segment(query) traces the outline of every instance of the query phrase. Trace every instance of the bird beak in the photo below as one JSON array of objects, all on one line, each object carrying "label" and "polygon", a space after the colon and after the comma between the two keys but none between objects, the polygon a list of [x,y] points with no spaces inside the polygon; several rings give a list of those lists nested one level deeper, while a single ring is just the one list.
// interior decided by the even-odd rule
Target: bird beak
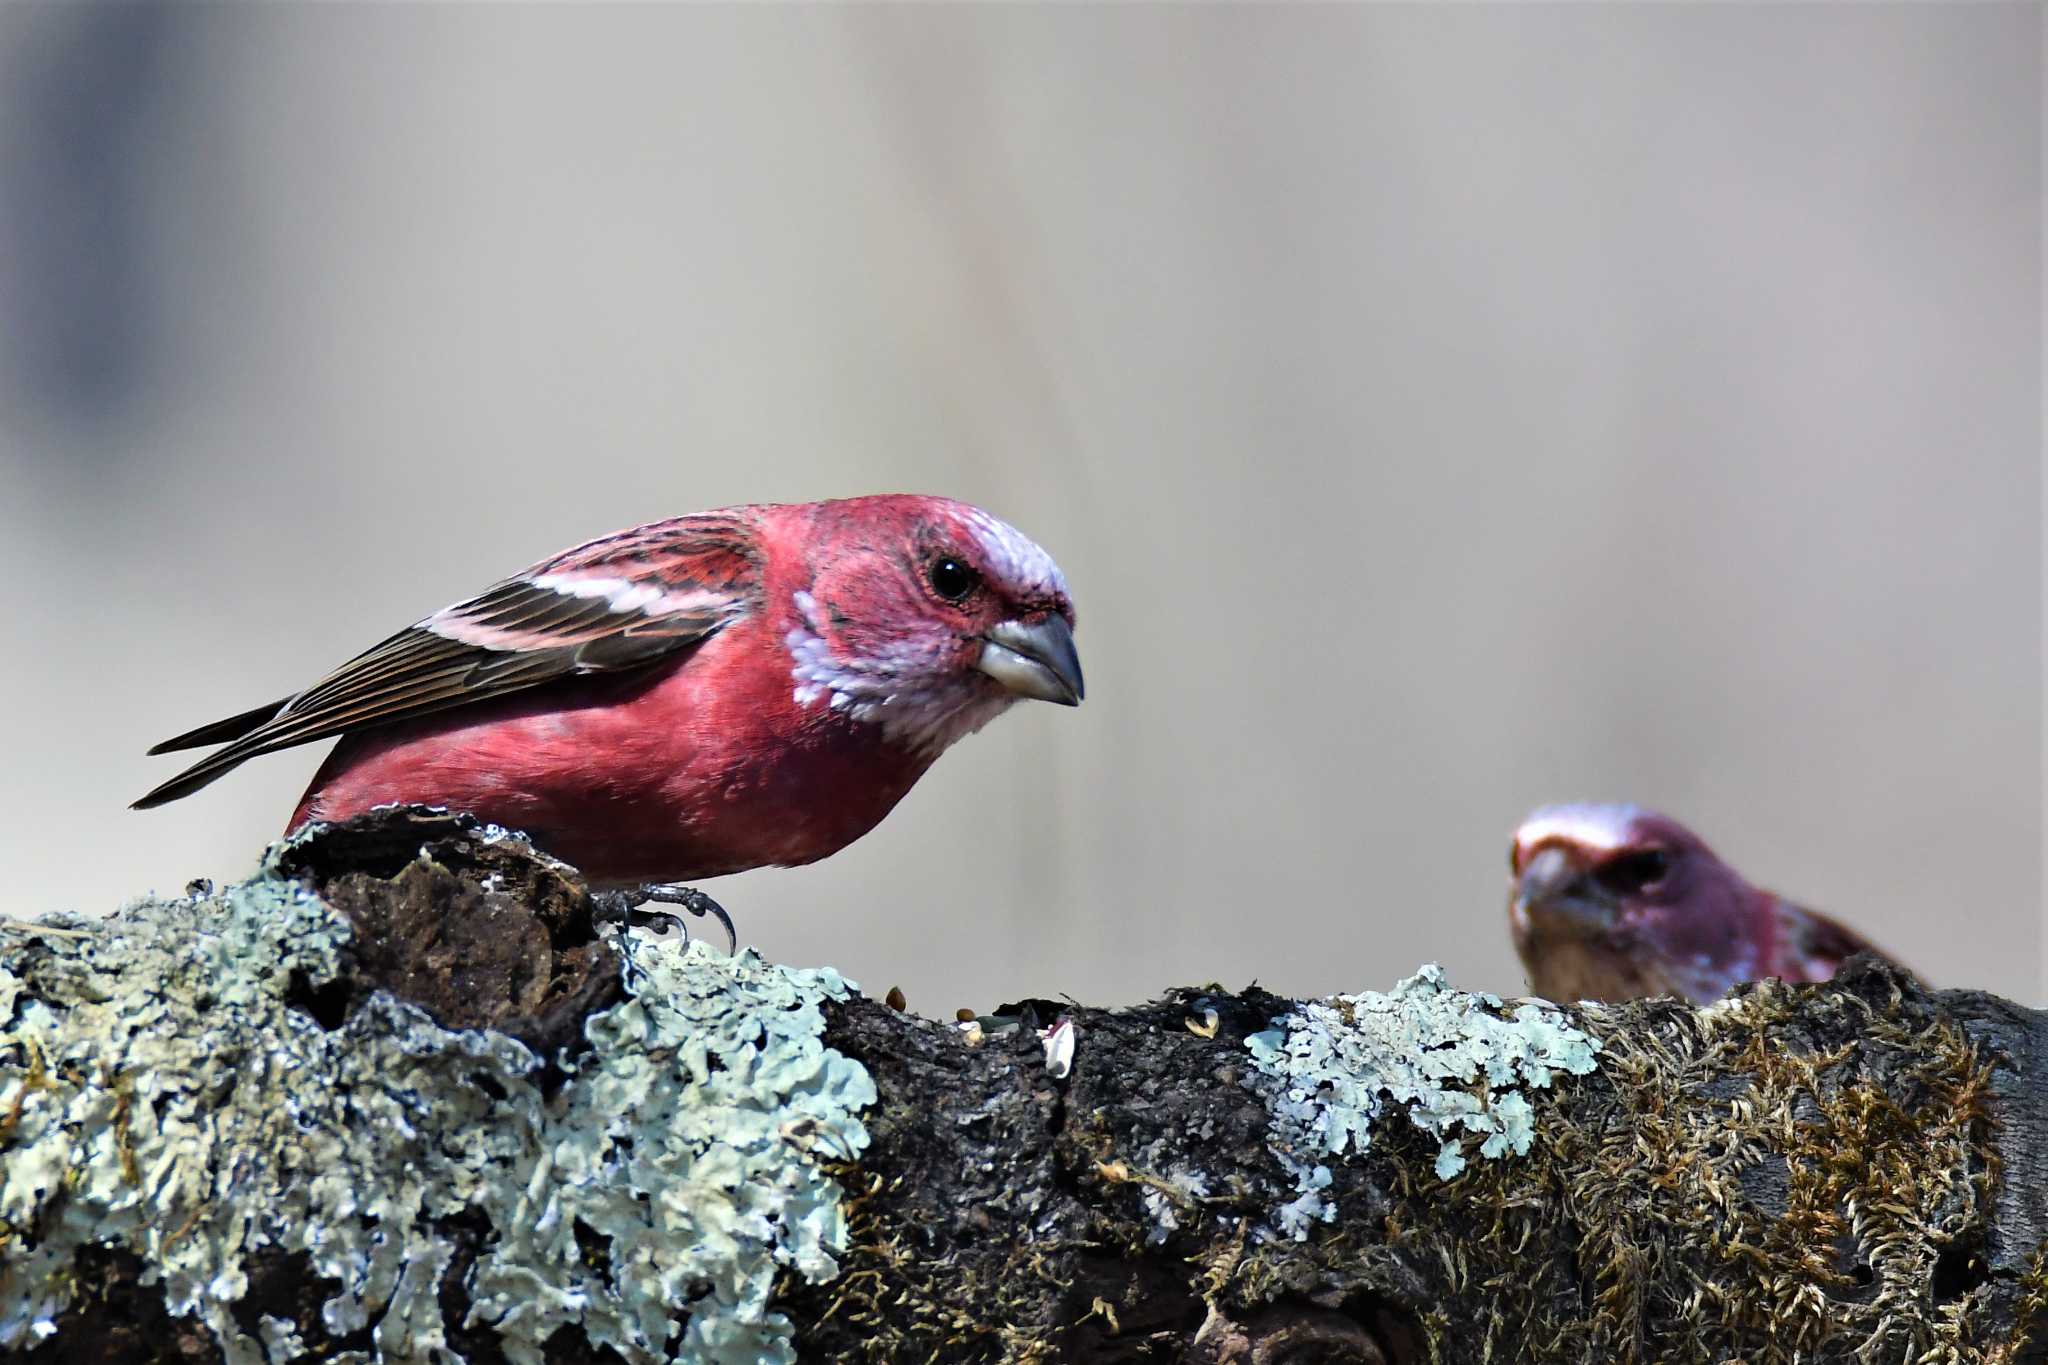
[{"label": "bird beak", "polygon": [[1082,671],[1069,626],[1061,615],[1050,613],[1034,624],[1012,619],[999,623],[985,634],[977,668],[1018,696],[1076,706],[1085,696]]},{"label": "bird beak", "polygon": [[1582,929],[1606,928],[1611,925],[1615,905],[1590,877],[1583,876],[1564,849],[1552,846],[1539,849],[1529,860],[1517,881],[1514,909],[1523,921],[1539,911]]}]

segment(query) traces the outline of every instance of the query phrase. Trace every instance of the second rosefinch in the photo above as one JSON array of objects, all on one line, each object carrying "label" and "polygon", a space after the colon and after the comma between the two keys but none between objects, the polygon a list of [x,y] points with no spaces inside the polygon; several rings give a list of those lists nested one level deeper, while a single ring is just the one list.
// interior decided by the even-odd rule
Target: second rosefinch
[{"label": "second rosefinch", "polygon": [[1751,885],[1692,832],[1672,818],[1633,806],[1584,804],[1548,807],[1532,813],[1516,831],[1511,852],[1510,926],[1513,939],[1536,994],[1557,1001],[1612,1001],[1667,994],[1706,1004],[1743,982],[1769,977],[1797,983],[1828,980],[1845,958],[1877,949],[1837,921]]}]

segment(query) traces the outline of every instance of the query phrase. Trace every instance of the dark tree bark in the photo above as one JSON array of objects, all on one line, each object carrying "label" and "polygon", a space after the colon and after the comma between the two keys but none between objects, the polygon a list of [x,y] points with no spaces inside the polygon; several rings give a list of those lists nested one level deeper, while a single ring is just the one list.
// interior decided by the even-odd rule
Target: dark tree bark
[{"label": "dark tree bark", "polygon": [[[814,1155],[844,1191],[845,1239],[829,1278],[783,1271],[772,1295],[801,1360],[938,1362],[1875,1361],[2048,1361],[2048,1096],[2045,1016],[1975,991],[1928,993],[1879,963],[1857,959],[1828,987],[1755,986],[1706,1011],[1664,1000],[1559,1013],[1601,1043],[1593,1070],[1525,1090],[1533,1105],[1529,1147],[1439,1175],[1442,1143],[1390,1100],[1371,1124],[1368,1150],[1321,1157],[1330,1178],[1313,1203],[1333,1221],[1288,1221],[1305,1177],[1282,1161],[1275,1082],[1248,1043],[1298,1008],[1263,991],[1181,990],[1143,1007],[1103,1010],[1044,1000],[1009,1002],[966,1028],[854,996],[825,1004],[824,1044],[865,1067],[879,1098],[864,1110],[865,1151]],[[548,1097],[575,1083],[586,1018],[625,999],[618,945],[570,871],[455,818],[381,814],[283,854],[272,875],[301,878],[354,926],[353,944],[337,977],[299,986],[293,1007],[339,1028],[380,991],[420,1004],[444,1026],[509,1031],[544,1059],[532,1081]],[[223,1359],[219,1334],[171,1313],[146,1257],[111,1243],[81,1249],[48,1332],[0,1357],[49,1364]],[[332,1289],[301,1251],[252,1254],[233,1320],[314,1360],[379,1349],[374,1325],[323,1321]],[[435,1224],[450,1251],[435,1288],[450,1351],[473,1363],[522,1358],[522,1348],[469,1315],[472,1269],[503,1231],[479,1211]],[[0,932],[17,1023],[31,1001],[59,1011],[85,1008],[63,964],[76,941],[19,929]],[[46,1076],[10,1036],[9,992],[0,984],[0,1163]],[[567,1321],[535,1347],[547,1361],[623,1358]],[[0,1303],[36,1239],[48,1229],[0,1223]],[[1063,1020],[1075,1043],[1066,1074],[1042,1032]]]}]

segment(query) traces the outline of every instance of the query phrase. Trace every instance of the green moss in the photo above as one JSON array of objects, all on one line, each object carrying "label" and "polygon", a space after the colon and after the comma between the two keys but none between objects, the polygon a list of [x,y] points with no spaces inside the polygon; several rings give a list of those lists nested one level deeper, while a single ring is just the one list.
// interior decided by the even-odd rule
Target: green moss
[{"label": "green moss", "polygon": [[[1467,1217],[1448,1290],[1454,1339],[1532,1359],[1655,1359],[1666,1362],[1797,1362],[1852,1342],[1867,1360],[1987,1360],[1975,1333],[1990,1287],[1936,1267],[1965,1267],[1984,1229],[1994,1175],[1986,1163],[1989,1070],[1953,1023],[1917,1004],[1878,1009],[1855,997],[1765,981],[1730,1001],[1605,1033],[1601,1072],[1612,1093],[1599,1103],[1598,1122],[1543,1127],[1527,1161],[1473,1169],[1456,1191]],[[1414,1189],[1394,1214],[1402,1223],[1431,1216],[1438,1196]]]},{"label": "green moss", "polygon": [[543,1341],[567,1322],[628,1360],[791,1361],[790,1325],[768,1305],[778,1272],[826,1279],[845,1240],[840,1191],[820,1163],[853,1156],[868,1140],[857,1113],[876,1098],[865,1070],[822,1044],[821,1002],[848,993],[836,973],[796,971],[656,940],[624,943],[629,998],[586,1024],[591,1047],[557,1095],[543,1099],[531,1053],[503,1035],[441,1029],[419,1010],[378,994],[331,1032],[290,1001],[336,976],[349,927],[301,886],[278,876],[274,859],[255,878],[207,898],[140,902],[107,922],[63,921],[82,936],[10,940],[0,971],[0,1350],[45,1337],[73,1297],[72,1260],[89,1243],[126,1246],[160,1279],[169,1311],[206,1322],[232,1362],[288,1361],[301,1349],[291,1323],[265,1318],[258,1341],[239,1330],[232,1316],[252,1253],[266,1247],[304,1253],[315,1273],[339,1284],[322,1313],[330,1334],[366,1331],[373,1346],[356,1360],[452,1360],[437,1285],[456,1248],[441,1228],[467,1210],[491,1226],[467,1281],[471,1323],[495,1329],[510,1360],[538,1363]]},{"label": "green moss", "polygon": [[1889,1000],[1868,980],[1857,991],[1763,982],[1704,1010],[1661,1001],[1579,1011],[1584,1031],[1599,1034],[1598,1070],[1573,1090],[1569,1117],[1540,1099],[1542,1082],[1591,1060],[1545,1010],[1521,1015],[1527,1055],[1485,1040],[1502,1012],[1491,1000],[1448,993],[1433,972],[1390,992],[1299,1008],[1251,1043],[1274,1109],[1272,1140],[1298,1193],[1273,1221],[1298,1234],[1331,1215],[1332,1190],[1385,1191],[1385,1215],[1367,1220],[1357,1208],[1311,1241],[1256,1242],[1232,1277],[1236,1294],[1253,1305],[1341,1286],[1349,1300],[1425,1304],[1412,1321],[1431,1358],[1777,1363],[1852,1353],[1863,1359],[1961,1362],[2015,1359],[2020,1343],[1985,1340],[1984,1323],[1998,1295],[2017,1295],[2022,1325],[2048,1300],[2038,1266],[2016,1290],[1982,1264],[1994,1187],[1990,1068],[1957,1024],[1900,980]]},{"label": "green moss", "polygon": [[2048,1242],[2036,1246],[2018,1283],[2018,1294],[2013,1311],[2014,1331],[2010,1339],[1989,1357],[2000,1362],[2015,1361],[2023,1358],[2043,1322],[2048,1320]]}]

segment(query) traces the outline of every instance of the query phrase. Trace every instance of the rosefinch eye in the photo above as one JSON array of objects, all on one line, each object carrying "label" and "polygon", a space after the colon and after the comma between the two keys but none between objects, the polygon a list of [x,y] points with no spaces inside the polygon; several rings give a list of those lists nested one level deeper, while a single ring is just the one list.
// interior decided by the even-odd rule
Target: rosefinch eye
[{"label": "rosefinch eye", "polygon": [[1595,875],[1604,887],[1618,894],[1630,894],[1642,891],[1661,881],[1668,872],[1669,858],[1661,849],[1647,849],[1617,856],[1600,867]]},{"label": "rosefinch eye", "polygon": [[944,557],[934,562],[929,571],[929,581],[934,591],[945,600],[958,603],[965,600],[979,583],[978,575],[970,568],[951,557]]}]

